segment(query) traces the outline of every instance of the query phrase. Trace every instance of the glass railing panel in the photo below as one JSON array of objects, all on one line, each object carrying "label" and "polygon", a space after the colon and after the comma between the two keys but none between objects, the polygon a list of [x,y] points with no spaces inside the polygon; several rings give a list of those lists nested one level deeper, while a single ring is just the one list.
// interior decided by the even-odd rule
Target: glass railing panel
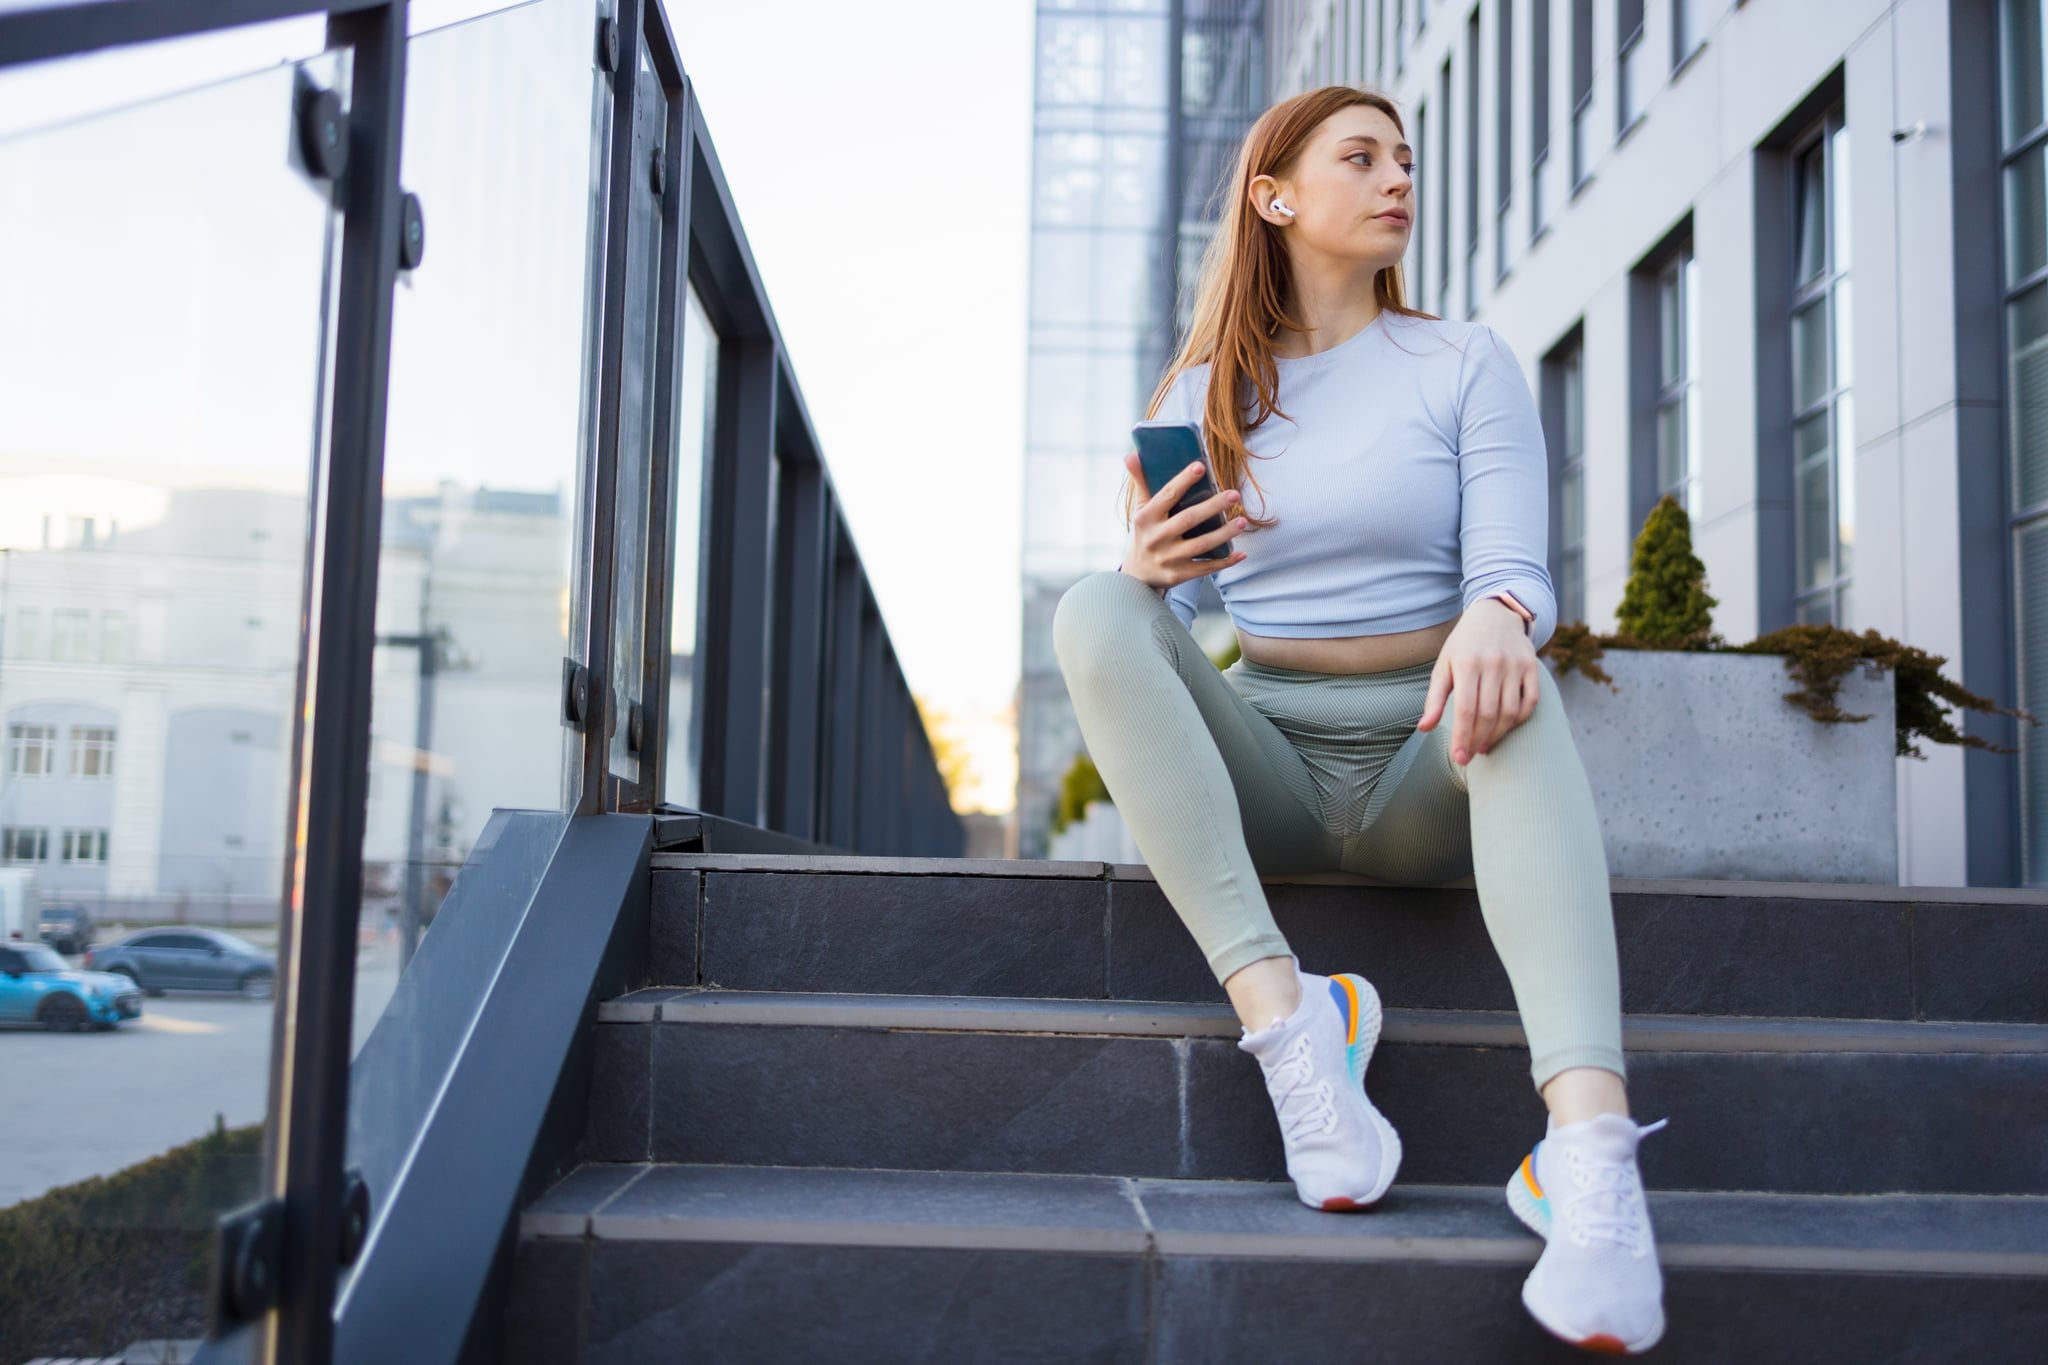
[{"label": "glass railing panel", "polygon": [[348,99],[347,54],[323,52],[319,19],[119,50],[0,74],[0,831],[0,1016],[7,1018],[0,1116],[0,1334],[4,1358],[128,1356],[137,1343],[192,1342],[207,1329],[214,1221],[260,1196],[284,879],[313,491],[319,479],[340,218],[296,151],[294,83],[305,78]]},{"label": "glass railing panel", "polygon": [[[563,660],[584,661],[578,518],[594,436],[610,86],[597,64],[596,0],[542,0],[419,32],[408,41],[401,183],[421,200],[426,246],[419,268],[400,274],[394,308],[372,712],[348,1159],[367,1176],[373,1215],[381,1217],[475,1009],[482,1000],[576,798],[582,736],[563,724]],[[493,812],[530,812],[508,823]]]},{"label": "glass railing panel", "polygon": [[703,547],[705,473],[710,463],[717,377],[719,338],[694,287],[684,294],[682,353],[678,378],[676,520],[672,533],[673,559],[669,697],[665,737],[663,800],[672,805],[696,807],[700,792],[701,741],[696,724],[694,676],[699,624],[700,558]]}]

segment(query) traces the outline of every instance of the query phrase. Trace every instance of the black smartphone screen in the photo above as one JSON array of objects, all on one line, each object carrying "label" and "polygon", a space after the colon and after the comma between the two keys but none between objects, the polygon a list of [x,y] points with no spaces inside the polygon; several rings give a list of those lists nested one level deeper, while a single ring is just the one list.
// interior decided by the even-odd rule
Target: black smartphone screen
[{"label": "black smartphone screen", "polygon": [[[1202,461],[1204,471],[1170,510],[1175,515],[1214,496],[1217,491],[1206,462],[1197,426],[1187,422],[1144,422],[1134,427],[1132,435],[1140,458],[1148,493],[1156,493],[1191,464]],[[1213,515],[1184,533],[1182,539],[1195,538],[1225,527],[1222,515]],[[1228,540],[1192,558],[1203,560],[1226,558],[1233,553],[1232,543]]]}]

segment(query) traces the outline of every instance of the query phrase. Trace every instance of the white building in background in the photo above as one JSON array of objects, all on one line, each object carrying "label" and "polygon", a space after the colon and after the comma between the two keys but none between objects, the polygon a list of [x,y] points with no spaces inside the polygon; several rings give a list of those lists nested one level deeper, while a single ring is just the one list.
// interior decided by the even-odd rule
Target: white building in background
[{"label": "white building in background", "polygon": [[[282,883],[307,510],[304,497],[245,489],[168,489],[144,482],[39,476],[0,479],[0,864],[34,870],[45,902],[79,901],[112,918],[274,922]],[[563,577],[568,531],[563,495],[446,487],[436,496],[386,499],[378,635],[445,637],[432,699],[425,862],[458,865],[494,807],[556,807],[561,789],[559,679],[567,629]],[[367,894],[387,897],[401,889],[410,836],[421,674],[417,647],[385,643],[375,652],[370,790],[364,851]]]},{"label": "white building in background", "polygon": [[[1552,570],[1563,618],[1612,630],[1636,531],[1662,492],[1683,498],[1724,637],[1737,643],[1798,620],[1874,629],[1947,659],[1944,673],[1979,695],[2048,715],[2048,135],[2040,0],[1302,0],[1266,9],[1274,99],[1332,81],[1370,86],[1394,97],[1421,162],[1407,276],[1413,305],[1494,325],[1520,354],[1545,417],[1552,471]],[[1970,713],[1964,729],[2022,755],[1923,743],[1926,759],[1899,759],[1900,881],[1919,885],[2048,885],[2048,732]]]}]

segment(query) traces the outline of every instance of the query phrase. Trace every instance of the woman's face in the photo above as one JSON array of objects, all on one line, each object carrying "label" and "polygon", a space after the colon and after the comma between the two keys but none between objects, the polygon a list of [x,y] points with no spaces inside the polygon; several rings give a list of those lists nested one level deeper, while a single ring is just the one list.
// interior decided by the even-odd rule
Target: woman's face
[{"label": "woman's face", "polygon": [[[1412,177],[1413,155],[1390,117],[1377,108],[1360,104],[1337,111],[1316,129],[1286,177],[1258,176],[1251,184],[1255,205],[1267,221],[1282,226],[1292,252],[1306,250],[1375,271],[1396,264],[1406,253],[1413,217]],[[1296,212],[1292,218],[1269,207],[1276,196]]]}]

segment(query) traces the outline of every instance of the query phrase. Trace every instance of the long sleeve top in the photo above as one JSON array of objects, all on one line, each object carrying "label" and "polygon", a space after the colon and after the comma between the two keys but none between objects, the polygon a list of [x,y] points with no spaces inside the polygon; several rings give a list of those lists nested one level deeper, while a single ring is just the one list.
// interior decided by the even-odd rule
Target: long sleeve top
[{"label": "long sleeve top", "polygon": [[[1338,345],[1306,357],[1278,358],[1278,413],[1247,435],[1264,504],[1248,484],[1241,489],[1248,513],[1279,518],[1276,526],[1233,533],[1244,560],[1210,575],[1234,622],[1252,635],[1292,638],[1345,637],[1405,632],[1448,621],[1488,595],[1508,590],[1535,615],[1529,633],[1539,649],[1556,629],[1557,606],[1547,567],[1548,461],[1539,417],[1517,360],[1495,330],[1484,323],[1417,319],[1383,310],[1371,324]],[[1184,369],[1163,401],[1156,419],[1201,423],[1210,366]],[[1193,622],[1200,590],[1199,577],[1167,590],[1167,602],[1184,625]]]}]

